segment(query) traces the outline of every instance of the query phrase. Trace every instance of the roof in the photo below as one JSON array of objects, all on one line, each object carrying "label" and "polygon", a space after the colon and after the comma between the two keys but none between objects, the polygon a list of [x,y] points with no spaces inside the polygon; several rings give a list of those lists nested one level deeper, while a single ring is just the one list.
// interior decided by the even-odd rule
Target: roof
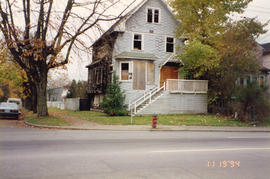
[{"label": "roof", "polygon": [[267,43],[259,45],[263,48],[264,53],[263,54],[265,55],[270,53],[270,43]]},{"label": "roof", "polygon": [[260,70],[263,72],[269,72],[270,70],[270,69],[264,66],[264,68],[263,66]]},{"label": "roof", "polygon": [[124,52],[120,53],[121,54],[115,56],[115,58],[121,59],[119,58],[128,59],[141,59],[150,60],[154,60],[158,58],[153,54],[149,53],[133,52]]},{"label": "roof", "polygon": [[[131,10],[125,15],[122,17],[117,21],[104,33],[93,43],[91,47],[95,45],[101,38],[107,34],[109,34],[115,31],[120,31],[124,30],[121,28],[123,28],[123,24],[125,24],[127,20],[141,8],[145,3],[149,1],[150,0],[142,0],[136,7]],[[172,9],[171,9],[165,1],[166,0],[160,0],[166,7],[169,12],[173,15]]]},{"label": "roof", "polygon": [[95,61],[90,64],[85,67],[88,68],[92,66],[101,62],[101,60],[96,60],[98,61]]},{"label": "roof", "polygon": [[174,63],[182,63],[177,57],[175,54],[171,54],[168,58],[161,63],[159,64],[159,68],[160,68],[165,65],[165,64],[169,62]]}]

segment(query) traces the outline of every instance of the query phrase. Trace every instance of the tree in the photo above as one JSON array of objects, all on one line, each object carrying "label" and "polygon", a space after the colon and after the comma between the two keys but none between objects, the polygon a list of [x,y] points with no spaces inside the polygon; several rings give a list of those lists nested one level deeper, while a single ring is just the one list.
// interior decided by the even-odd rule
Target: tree
[{"label": "tree", "polygon": [[112,83],[109,83],[102,103],[101,106],[104,110],[104,112],[111,116],[127,115],[126,105],[124,104],[125,98],[125,96],[121,90],[118,76],[114,73],[113,72],[113,76]]},{"label": "tree", "polygon": [[239,86],[235,93],[236,98],[236,102],[232,105],[234,105],[234,111],[237,112],[238,118],[239,119],[244,122],[252,122],[250,123],[257,122],[265,122],[267,119],[269,122],[270,108],[270,102],[269,102],[267,93],[265,92],[266,88],[262,88],[257,85],[256,82],[251,82],[253,83],[250,83],[245,86]]},{"label": "tree", "polygon": [[[69,62],[71,51],[74,47],[81,50],[87,49],[87,42],[92,40],[91,36],[86,34],[87,31],[95,29],[101,29],[100,22],[116,20],[120,18],[125,10],[120,12],[116,17],[109,14],[110,10],[114,8],[119,1],[94,0],[93,1],[83,0],[78,1],[74,0],[59,1],[53,0],[40,0],[36,1],[26,0],[20,1],[0,0],[0,30],[3,34],[6,45],[10,52],[15,62],[19,64],[26,73],[30,83],[34,83],[32,91],[37,98],[37,110],[38,116],[48,116],[48,111],[46,101],[47,80],[48,70],[56,68],[65,65]],[[64,59],[59,58],[61,51],[65,51]]]},{"label": "tree", "polygon": [[259,35],[265,32],[263,29],[266,24],[262,24],[255,19],[244,18],[239,21],[234,21],[229,17],[233,13],[241,13],[251,0],[226,0],[222,1],[218,0],[199,0],[195,1],[183,0],[170,0],[172,6],[173,6],[176,17],[181,22],[177,30],[177,36],[188,40],[187,44],[183,49],[183,54],[178,57],[184,63],[183,70],[186,76],[192,77],[196,79],[202,79],[209,80],[209,85],[208,98],[210,104],[217,104],[219,100],[222,100],[223,106],[228,107],[231,101],[235,88],[235,82],[237,78],[245,76],[251,73],[255,74],[258,73],[260,67],[257,58],[258,45],[255,40]]},{"label": "tree", "polygon": [[239,78],[245,78],[251,74],[255,75],[258,74],[261,67],[258,57],[259,48],[257,43],[255,40],[264,30],[262,29],[263,25],[258,22],[254,19],[246,18],[237,22],[232,22],[227,24],[227,31],[223,35],[223,39],[219,44],[217,48],[219,53],[221,57],[219,67],[208,75],[215,75],[215,78],[208,77],[211,81],[210,98],[218,94],[218,97],[223,99],[225,103],[225,107],[229,107],[233,95],[235,91],[235,81]]},{"label": "tree", "polygon": [[22,69],[16,64],[10,60],[10,56],[6,48],[2,48],[0,51],[0,101],[5,101],[9,98],[11,97],[24,98],[26,97],[24,93],[23,83],[27,82],[27,78],[26,75]]},{"label": "tree", "polygon": [[186,77],[189,78],[196,79],[204,77],[207,72],[212,69],[217,67],[219,65],[220,57],[216,50],[212,47],[208,45],[203,44],[199,41],[194,40],[183,48],[183,53],[179,55],[179,57],[184,65],[181,69]]},{"label": "tree", "polygon": [[86,99],[87,97],[87,83],[88,85],[87,81],[80,81],[76,82],[75,80],[72,80],[72,82],[70,86],[69,87],[67,95],[67,98],[75,98],[80,97],[78,98]]},{"label": "tree", "polygon": [[169,0],[170,3],[174,10],[177,19],[181,22],[177,30],[177,36],[188,39],[192,41],[197,40],[204,44],[214,46],[215,42],[220,40],[222,38],[222,34],[227,30],[224,24],[226,24],[232,13],[242,13],[244,9],[252,0],[200,0]]}]

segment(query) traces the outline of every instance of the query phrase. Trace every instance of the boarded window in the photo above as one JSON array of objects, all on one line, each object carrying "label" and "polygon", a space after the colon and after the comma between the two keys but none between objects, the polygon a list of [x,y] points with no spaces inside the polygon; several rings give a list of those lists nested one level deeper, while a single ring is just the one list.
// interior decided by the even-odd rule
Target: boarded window
[{"label": "boarded window", "polygon": [[146,67],[145,62],[137,61],[132,62],[134,63],[134,68],[133,66],[134,70],[133,72],[134,74],[133,85],[133,89],[136,90],[145,90],[146,78],[145,73]]},{"label": "boarded window", "polygon": [[129,80],[129,63],[121,63],[121,80]]},{"label": "boarded window", "polygon": [[155,67],[153,62],[148,62],[147,65],[147,83],[152,85],[153,84],[154,84],[155,77],[155,73],[154,68]]},{"label": "boarded window", "polygon": [[134,44],[133,48],[137,50],[142,50],[142,35],[140,34],[134,34],[134,40],[133,44]]},{"label": "boarded window", "polygon": [[166,52],[172,52],[173,54],[174,50],[174,38],[170,37],[167,37],[166,40]]}]

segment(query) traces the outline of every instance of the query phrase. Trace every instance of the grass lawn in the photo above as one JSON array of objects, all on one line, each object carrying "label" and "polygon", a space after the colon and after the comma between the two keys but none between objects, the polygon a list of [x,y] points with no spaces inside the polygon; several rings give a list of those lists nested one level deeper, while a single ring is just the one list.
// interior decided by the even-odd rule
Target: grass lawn
[{"label": "grass lawn", "polygon": [[[249,124],[243,123],[239,121],[224,117],[212,115],[188,115],[180,114],[178,115],[158,115],[158,124],[165,125],[175,125],[198,126],[253,126]],[[64,115],[76,117],[101,124],[110,125],[130,125],[131,120],[130,116],[108,116],[104,113],[91,111],[79,111],[59,110],[54,108],[50,108],[49,111],[51,113],[60,113]],[[145,116],[137,116],[133,117],[133,125],[152,125],[152,115],[147,115]],[[266,123],[259,126],[270,126],[270,122]]]},{"label": "grass lawn", "polygon": [[40,125],[57,126],[69,126],[70,124],[66,121],[62,119],[52,116],[38,118],[36,114],[34,114],[31,112],[24,110],[25,117],[25,121],[29,122],[30,123]]}]

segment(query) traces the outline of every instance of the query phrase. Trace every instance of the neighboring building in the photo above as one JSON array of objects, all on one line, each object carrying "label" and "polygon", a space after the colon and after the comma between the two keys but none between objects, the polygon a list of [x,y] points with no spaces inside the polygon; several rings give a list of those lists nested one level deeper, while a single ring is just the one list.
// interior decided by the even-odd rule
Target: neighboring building
[{"label": "neighboring building", "polygon": [[64,87],[59,87],[57,88],[48,89],[47,92],[47,101],[64,101],[62,100],[66,97],[67,93],[68,90],[63,88]]},{"label": "neighboring building", "polygon": [[207,113],[207,107],[206,97],[207,87],[207,81],[203,81],[179,80],[181,76],[178,71],[181,62],[174,56],[180,52],[176,46],[182,46],[184,43],[175,38],[175,32],[178,22],[174,17],[170,9],[164,0],[143,0],[139,5],[116,23],[93,44],[93,54],[92,63],[87,66],[88,70],[88,91],[91,101],[92,107],[98,107],[102,101],[108,84],[111,80],[113,71],[115,71],[121,82],[121,89],[125,92],[126,98],[125,104],[129,104],[129,108],[133,113],[138,114],[167,113]]},{"label": "neighboring building", "polygon": [[237,81],[237,83],[241,85],[245,85],[250,82],[257,82],[258,86],[263,87],[268,87],[268,91],[270,95],[270,75],[269,77],[270,71],[270,43],[266,43],[268,44],[258,44],[257,57],[258,62],[261,66],[260,73],[255,75],[253,74],[248,74],[247,77],[243,78],[239,78]]},{"label": "neighboring building", "polygon": [[262,60],[262,65],[263,63],[262,71],[263,71],[265,76],[264,79],[264,83],[268,88],[268,92],[270,96],[270,43],[264,43],[266,44],[261,44],[262,49],[263,47]]}]

